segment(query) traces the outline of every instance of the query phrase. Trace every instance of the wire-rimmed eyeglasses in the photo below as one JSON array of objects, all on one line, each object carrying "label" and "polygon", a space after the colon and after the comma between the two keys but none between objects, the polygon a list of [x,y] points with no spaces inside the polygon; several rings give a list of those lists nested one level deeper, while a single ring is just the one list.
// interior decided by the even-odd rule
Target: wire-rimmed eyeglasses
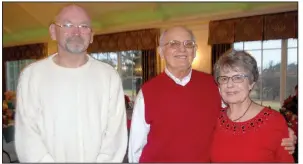
[{"label": "wire-rimmed eyeglasses", "polygon": [[245,78],[249,77],[248,75],[242,74],[238,74],[240,75],[235,75],[231,77],[225,76],[220,76],[217,78],[217,82],[220,84],[224,84],[228,83],[229,79],[233,79],[231,80],[235,83],[241,83],[243,82]]},{"label": "wire-rimmed eyeglasses", "polygon": [[91,32],[91,27],[89,25],[83,24],[79,25],[75,25],[70,23],[62,24],[56,22],[52,23],[63,29],[67,32],[71,32],[74,28],[78,28],[81,33],[86,34]]},{"label": "wire-rimmed eyeglasses", "polygon": [[177,40],[171,40],[166,43],[161,46],[164,46],[169,45],[170,48],[176,49],[180,48],[180,47],[183,42],[184,47],[187,48],[192,48],[196,47],[196,45],[195,41],[191,40],[186,40],[182,42]]}]

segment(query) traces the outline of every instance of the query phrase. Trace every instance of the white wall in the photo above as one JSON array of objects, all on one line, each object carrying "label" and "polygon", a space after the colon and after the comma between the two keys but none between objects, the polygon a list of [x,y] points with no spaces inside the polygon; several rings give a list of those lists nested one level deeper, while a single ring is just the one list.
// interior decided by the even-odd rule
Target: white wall
[{"label": "white wall", "polygon": [[211,73],[211,47],[212,46],[208,45],[208,24],[202,24],[200,25],[188,26],[189,29],[192,29],[193,32],[196,37],[196,41],[198,45],[198,48],[197,53],[192,66],[193,66],[193,70],[194,69],[208,73]]},{"label": "white wall", "polygon": [[57,52],[57,43],[55,41],[49,40],[48,43],[48,55],[49,55],[53,54]]}]

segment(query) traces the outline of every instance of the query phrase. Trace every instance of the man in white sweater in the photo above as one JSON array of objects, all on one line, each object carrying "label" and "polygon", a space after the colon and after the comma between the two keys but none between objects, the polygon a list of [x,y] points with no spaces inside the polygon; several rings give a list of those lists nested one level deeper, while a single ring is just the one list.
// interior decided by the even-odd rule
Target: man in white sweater
[{"label": "man in white sweater", "polygon": [[51,55],[47,58],[34,63],[25,68],[20,75],[17,93],[16,126],[15,135],[15,141],[17,154],[20,162],[48,162],[52,163],[57,162],[122,162],[126,152],[127,142],[127,132],[125,107],[123,90],[121,80],[116,70],[109,65],[96,60],[86,54],[88,46],[93,40],[93,33],[91,27],[91,21],[86,11],[80,7],[75,5],[70,5],[63,8],[56,17],[55,22],[50,25],[49,29],[52,39],[57,41],[58,47],[58,53]]}]

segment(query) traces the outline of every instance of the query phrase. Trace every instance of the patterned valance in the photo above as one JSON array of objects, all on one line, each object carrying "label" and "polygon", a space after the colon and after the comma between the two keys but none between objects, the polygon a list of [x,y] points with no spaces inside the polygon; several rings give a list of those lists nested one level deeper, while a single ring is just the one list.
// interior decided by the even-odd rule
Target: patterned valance
[{"label": "patterned valance", "polygon": [[298,38],[298,11],[291,11],[293,12],[288,12],[273,14],[263,15],[248,17],[239,18],[226,20],[212,21],[209,24],[209,38],[208,43],[212,45],[215,44],[230,44],[235,42],[244,41],[268,40],[273,39],[277,39]]},{"label": "patterned valance", "polygon": [[93,42],[88,49],[88,52],[92,53],[101,52],[114,52],[118,51],[135,50],[147,50],[156,48],[158,45],[158,39],[160,34],[160,30],[158,29],[145,29],[143,30],[131,31],[116,33],[109,34],[99,35],[94,36],[94,40]]},{"label": "patterned valance", "polygon": [[43,58],[47,56],[47,50],[48,52],[47,44],[42,43],[40,44],[35,44],[25,45],[10,47],[3,48],[3,62],[10,61],[20,60],[31,59],[39,59]]},{"label": "patterned valance", "polygon": [[298,38],[298,13],[296,12],[292,12],[290,13],[285,13],[281,14],[269,15],[264,17],[264,25],[265,23],[264,30],[264,40],[275,39],[281,39],[294,38]]}]

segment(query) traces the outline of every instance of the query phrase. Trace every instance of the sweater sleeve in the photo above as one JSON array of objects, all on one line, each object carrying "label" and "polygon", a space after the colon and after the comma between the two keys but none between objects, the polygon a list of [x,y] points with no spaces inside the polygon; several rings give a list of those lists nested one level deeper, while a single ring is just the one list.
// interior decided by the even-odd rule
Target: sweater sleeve
[{"label": "sweater sleeve", "polygon": [[110,100],[109,104],[108,113],[107,124],[101,147],[100,153],[97,158],[97,162],[122,162],[124,157],[126,153],[127,143],[127,137],[126,112],[125,106],[124,95],[121,80],[118,74],[116,73],[112,75],[110,85],[111,83],[110,90]]},{"label": "sweater sleeve", "polygon": [[18,158],[20,162],[54,162],[54,160],[48,151],[45,145],[42,140],[38,125],[38,121],[40,117],[39,110],[39,98],[37,92],[35,81],[32,76],[30,69],[25,69],[21,74],[19,79],[17,91],[17,101],[15,123],[15,145]]},{"label": "sweater sleeve", "polygon": [[281,144],[283,138],[288,138],[288,129],[287,124],[282,115],[278,113],[276,113],[274,125],[272,125],[276,127],[274,129],[276,133],[276,135],[272,135],[278,138],[277,139],[277,146],[275,154],[275,157],[276,161],[274,162],[283,162],[287,163],[294,162],[293,156],[286,150],[284,148]]}]

